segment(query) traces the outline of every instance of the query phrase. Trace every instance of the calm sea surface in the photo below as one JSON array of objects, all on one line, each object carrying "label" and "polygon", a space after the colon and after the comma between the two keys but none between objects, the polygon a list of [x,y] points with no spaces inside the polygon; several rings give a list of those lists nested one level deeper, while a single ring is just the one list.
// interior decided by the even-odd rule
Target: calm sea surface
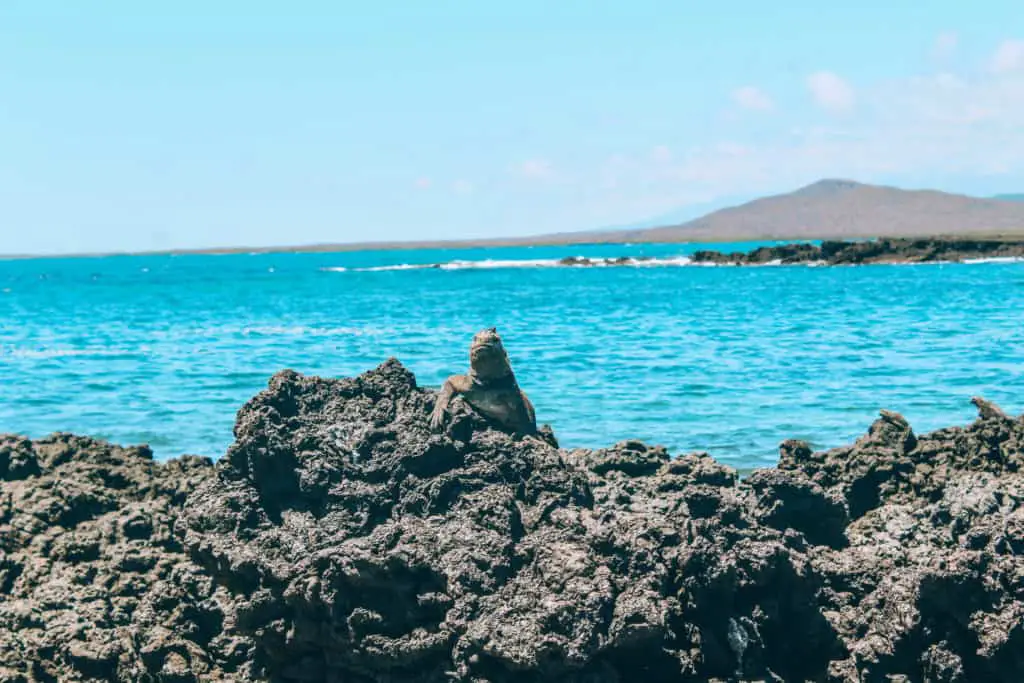
[{"label": "calm sea surface", "polygon": [[[422,385],[438,386],[448,374],[465,371],[470,336],[482,327],[495,325],[503,336],[521,384],[564,446],[601,446],[632,437],[666,445],[676,453],[700,449],[743,469],[773,463],[781,440],[798,436],[821,448],[844,444],[863,433],[881,407],[903,412],[919,432],[974,419],[970,395],[981,394],[1016,413],[1024,410],[1024,263],[994,263],[843,267],[686,267],[684,256],[700,245],[615,245],[591,247],[262,255],[122,257],[0,261],[0,429],[38,437],[57,430],[89,434],[126,444],[149,443],[160,458],[188,452],[218,457],[231,441],[235,411],[280,368],[334,377],[360,373],[395,355],[414,372]],[[599,268],[553,268],[551,260],[570,255],[656,257],[655,265]],[[408,265],[446,263],[447,268],[412,268]]]}]

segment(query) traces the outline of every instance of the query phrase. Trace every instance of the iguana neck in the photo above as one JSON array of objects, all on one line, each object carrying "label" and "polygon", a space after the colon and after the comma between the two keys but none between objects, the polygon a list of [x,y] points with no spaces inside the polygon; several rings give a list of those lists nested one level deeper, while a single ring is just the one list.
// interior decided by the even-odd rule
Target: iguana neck
[{"label": "iguana neck", "polygon": [[503,385],[511,385],[515,384],[515,379],[510,367],[502,375],[481,375],[475,369],[471,367],[467,375],[474,385],[485,385],[491,387],[497,387]]}]

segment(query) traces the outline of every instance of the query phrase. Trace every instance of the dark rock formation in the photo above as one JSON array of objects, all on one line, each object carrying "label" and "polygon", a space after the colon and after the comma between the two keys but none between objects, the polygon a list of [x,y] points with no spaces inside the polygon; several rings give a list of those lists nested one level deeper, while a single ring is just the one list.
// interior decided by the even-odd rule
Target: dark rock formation
[{"label": "dark rock formation", "polygon": [[750,252],[737,252],[725,253],[712,250],[701,250],[694,253],[691,258],[695,263],[712,263],[724,265],[752,265],[765,264],[778,261],[783,264],[817,262],[823,260],[822,249],[816,245],[801,243],[795,243],[771,247],[759,247]]},{"label": "dark rock formation", "polygon": [[1024,475],[1024,424],[983,408],[979,420],[967,429],[951,428],[916,438],[903,418],[887,411],[854,446],[815,454],[783,455],[779,468],[802,472],[828,492],[846,499],[852,521],[846,529],[849,548],[815,548],[813,563],[824,579],[818,605],[848,646],[848,660],[830,663],[830,671],[841,680],[882,680],[894,672],[921,681],[1014,681],[1024,676]]},{"label": "dark rock formation", "polygon": [[0,487],[0,680],[6,683],[46,681],[230,681],[251,679],[252,646],[246,638],[225,634],[233,619],[233,597],[184,554],[173,526],[189,493],[214,471],[210,461],[189,457],[155,464],[147,448],[120,448],[94,440],[64,434],[34,442],[18,437],[0,435]]},{"label": "dark rock formation", "polygon": [[0,452],[0,681],[451,681],[484,682],[767,681],[1024,681],[1024,424],[981,400],[976,423],[917,436],[901,416],[887,411],[856,444],[820,453],[798,440],[782,444],[779,468],[757,470],[745,479],[701,452],[672,458],[664,450],[629,440],[608,449],[561,451],[543,440],[504,434],[456,401],[443,434],[432,433],[428,424],[435,397],[395,360],[357,378],[330,381],[282,371],[238,415],[235,443],[216,466],[191,458],[155,465],[146,452],[63,435],[36,442],[4,436]]},{"label": "dark rock formation", "polygon": [[635,265],[651,261],[652,257],[646,256],[626,257],[592,258],[580,256],[570,256],[559,259],[558,265],[565,266],[624,266]]},{"label": "dark rock formation", "polygon": [[882,263],[955,262],[971,259],[1013,257],[1024,258],[1024,241],[1011,241],[945,238],[923,238],[919,239],[882,239],[867,241],[825,241],[818,245],[803,243],[786,244],[770,247],[761,247],[749,252],[724,253],[712,250],[703,250],[693,253],[692,260],[696,263],[709,263],[725,265],[755,265],[771,263],[790,264],[820,263],[830,265],[842,265]]}]

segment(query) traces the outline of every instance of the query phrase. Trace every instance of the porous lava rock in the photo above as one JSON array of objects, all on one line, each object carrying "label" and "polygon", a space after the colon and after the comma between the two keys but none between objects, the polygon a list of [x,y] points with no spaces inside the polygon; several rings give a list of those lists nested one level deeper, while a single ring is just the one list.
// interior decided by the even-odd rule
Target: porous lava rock
[{"label": "porous lava rock", "polygon": [[885,411],[856,444],[817,453],[801,440],[782,443],[778,467],[756,470],[741,480],[735,470],[700,452],[671,457],[664,449],[631,440],[598,450],[559,450],[551,434],[518,438],[498,430],[457,400],[444,433],[428,428],[435,395],[394,359],[356,378],[322,379],[284,370],[238,412],[234,443],[216,465],[193,457],[155,464],[145,448],[126,449],[65,434],[38,441],[0,436],[0,681],[101,680],[136,681],[527,682],[613,683],[631,681],[1024,681],[1024,423],[978,398],[979,419],[970,425],[917,436],[902,415]]},{"label": "porous lava rock", "polygon": [[37,441],[9,435],[0,436],[0,482],[0,681],[11,683],[82,681],[231,681],[248,679],[253,650],[247,638],[227,635],[232,619],[232,598],[203,568],[189,560],[172,528],[190,491],[213,472],[212,462],[191,456],[156,464],[147,448],[122,448],[89,438],[59,434]]}]

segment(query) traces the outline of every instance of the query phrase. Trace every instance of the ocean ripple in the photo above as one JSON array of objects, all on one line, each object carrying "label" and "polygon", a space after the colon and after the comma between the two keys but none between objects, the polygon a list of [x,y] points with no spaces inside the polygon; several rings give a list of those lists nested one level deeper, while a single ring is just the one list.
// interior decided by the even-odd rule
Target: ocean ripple
[{"label": "ocean ripple", "polygon": [[[1024,409],[1019,387],[1024,383],[1024,263],[1001,260],[927,267],[690,267],[689,255],[705,245],[576,246],[567,248],[155,257],[0,262],[0,320],[0,429],[38,436],[57,430],[99,434],[123,443],[151,442],[160,458],[187,452],[219,457],[230,444],[235,411],[282,368],[335,377],[357,374],[395,355],[413,371],[422,386],[437,386],[451,373],[465,371],[469,338],[478,328],[496,325],[505,339],[521,384],[565,447],[604,446],[629,437],[664,444],[674,451],[703,450],[745,469],[773,463],[781,440],[803,437],[819,448],[843,444],[863,433],[882,407],[903,412],[920,431],[972,420],[971,395],[980,394],[1017,413]],[[609,265],[567,266],[580,257]],[[747,251],[748,245],[714,245],[718,250]]]}]

